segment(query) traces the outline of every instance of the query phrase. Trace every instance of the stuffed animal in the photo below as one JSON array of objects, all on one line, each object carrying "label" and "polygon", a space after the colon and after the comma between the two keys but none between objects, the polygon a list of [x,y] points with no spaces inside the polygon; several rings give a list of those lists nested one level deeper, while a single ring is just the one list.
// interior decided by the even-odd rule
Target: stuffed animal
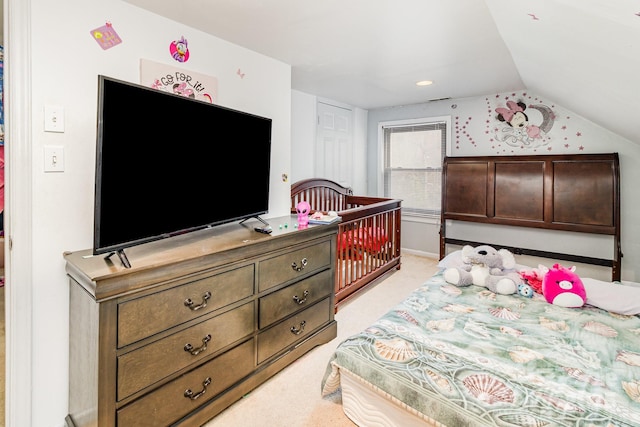
[{"label": "stuffed animal", "polygon": [[462,287],[472,285],[483,286],[495,293],[507,295],[517,293],[519,284],[523,283],[521,277],[515,270],[515,257],[511,252],[505,249],[498,250],[488,245],[473,247],[465,244],[461,251],[464,264],[459,267],[446,268],[443,273],[444,279],[449,283]]},{"label": "stuffed animal", "polygon": [[579,276],[575,273],[576,267],[574,266],[567,268],[555,263],[551,269],[543,267],[545,272],[542,283],[542,293],[547,301],[552,304],[570,308],[581,307],[586,303],[586,291],[583,283]]},{"label": "stuffed animal", "polygon": [[519,271],[521,277],[526,283],[532,287],[535,292],[542,294],[542,280],[544,276],[544,272],[543,271],[545,267],[543,265],[539,264],[538,268],[526,268]]},{"label": "stuffed animal", "polygon": [[524,297],[529,298],[533,298],[534,294],[534,290],[530,285],[525,283],[521,283],[520,285],[519,283],[517,290],[518,294]]}]

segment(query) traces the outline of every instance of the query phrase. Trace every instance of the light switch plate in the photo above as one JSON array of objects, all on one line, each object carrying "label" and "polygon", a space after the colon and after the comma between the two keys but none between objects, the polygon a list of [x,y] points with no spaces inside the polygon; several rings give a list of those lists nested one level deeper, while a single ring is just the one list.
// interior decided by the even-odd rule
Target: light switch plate
[{"label": "light switch plate", "polygon": [[57,105],[45,105],[44,110],[44,130],[48,132],[64,132],[64,107]]},{"label": "light switch plate", "polygon": [[48,145],[44,147],[44,172],[64,172],[64,148],[61,146],[54,146]]}]

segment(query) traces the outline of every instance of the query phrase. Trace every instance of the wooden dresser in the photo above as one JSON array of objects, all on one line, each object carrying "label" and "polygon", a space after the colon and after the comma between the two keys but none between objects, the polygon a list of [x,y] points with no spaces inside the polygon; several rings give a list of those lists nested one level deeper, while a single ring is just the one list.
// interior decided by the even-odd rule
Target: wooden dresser
[{"label": "wooden dresser", "polygon": [[297,228],[295,216],[268,219],[274,231],[269,235],[254,232],[255,220],[242,224],[233,223],[133,247],[125,251],[133,267],[124,269],[117,257],[91,256],[91,250],[65,253],[66,267],[70,282],[70,371],[69,414],[66,420],[68,426],[200,426],[308,351],[336,337],[337,325],[334,319],[334,291],[337,224]]}]

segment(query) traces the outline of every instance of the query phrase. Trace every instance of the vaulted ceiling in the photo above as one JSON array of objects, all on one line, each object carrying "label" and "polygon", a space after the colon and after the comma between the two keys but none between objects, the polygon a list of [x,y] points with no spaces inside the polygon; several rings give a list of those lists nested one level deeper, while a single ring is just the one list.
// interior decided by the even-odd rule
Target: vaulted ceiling
[{"label": "vaulted ceiling", "polygon": [[[638,111],[640,82],[640,0],[634,0],[389,0],[184,0],[180,2],[165,0],[124,0],[129,3],[292,65],[292,89],[366,109],[413,104],[443,98],[462,98],[526,89],[640,145],[640,115]],[[419,87],[414,84],[420,80],[433,80],[432,86]]]}]

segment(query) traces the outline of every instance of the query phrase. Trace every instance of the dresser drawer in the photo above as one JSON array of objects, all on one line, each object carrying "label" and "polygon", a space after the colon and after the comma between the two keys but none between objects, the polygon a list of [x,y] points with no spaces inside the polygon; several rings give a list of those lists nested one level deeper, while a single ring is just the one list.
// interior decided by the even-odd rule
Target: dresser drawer
[{"label": "dresser drawer", "polygon": [[259,276],[259,280],[258,291],[261,292],[275,286],[331,265],[331,241],[325,241],[313,245],[301,248],[291,252],[261,261],[258,268]]},{"label": "dresser drawer", "polygon": [[295,312],[309,306],[331,294],[334,284],[332,270],[325,270],[313,276],[309,277],[259,299],[259,328],[262,329]]},{"label": "dresser drawer", "polygon": [[[207,320],[157,341],[117,357],[117,400],[119,401],[183,368],[187,367],[254,332],[254,303],[250,302],[233,310]],[[188,346],[192,347],[189,352]]]},{"label": "dresser drawer", "polygon": [[308,308],[294,316],[283,321],[258,335],[258,364],[263,362],[280,351],[311,334],[318,328],[330,321],[330,313],[333,308],[330,302],[330,298],[326,298],[320,302]]},{"label": "dresser drawer", "polygon": [[[154,427],[169,424],[178,420],[252,372],[254,368],[254,340],[252,339],[219,356],[194,370],[168,383],[157,390],[139,399],[117,411],[117,426],[145,426]],[[192,392],[186,394],[187,389]]]},{"label": "dresser drawer", "polygon": [[157,293],[124,302],[118,305],[118,348],[122,347],[195,318],[203,315],[252,295],[254,291],[254,264],[218,274],[201,279]]}]

